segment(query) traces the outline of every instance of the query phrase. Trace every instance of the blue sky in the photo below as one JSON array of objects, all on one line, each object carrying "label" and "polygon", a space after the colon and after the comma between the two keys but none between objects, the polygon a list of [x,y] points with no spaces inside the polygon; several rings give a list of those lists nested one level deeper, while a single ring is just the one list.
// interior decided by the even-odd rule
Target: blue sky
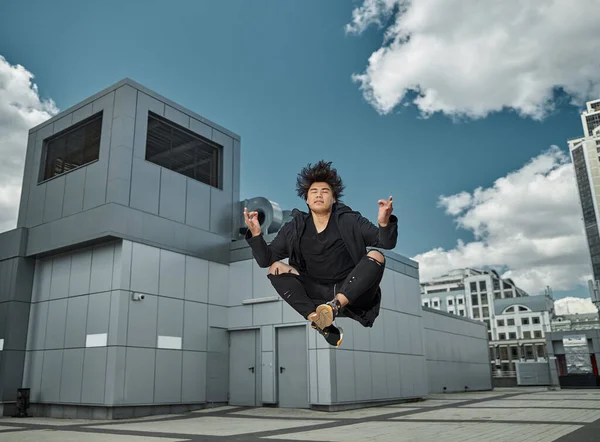
[{"label": "blue sky", "polygon": [[[473,232],[457,228],[455,219],[438,206],[439,197],[474,191],[478,187],[489,188],[498,179],[523,167],[529,161],[555,145],[568,154],[567,139],[581,135],[580,107],[570,105],[564,95],[550,115],[540,121],[518,115],[512,108],[477,119],[461,118],[458,122],[444,113],[422,118],[416,105],[399,106],[383,116],[365,98],[351,75],[364,72],[371,54],[381,48],[384,29],[373,25],[358,35],[348,35],[344,29],[361,3],[346,0],[264,1],[221,0],[217,1],[108,1],[99,2],[22,0],[0,4],[0,54],[12,65],[20,64],[33,73],[42,98],[51,98],[61,110],[127,76],[241,135],[242,137],[241,197],[266,196],[286,208],[305,206],[294,192],[295,176],[303,165],[323,159],[333,161],[346,183],[345,202],[375,222],[378,199],[392,195],[399,222],[399,240],[396,252],[411,257],[439,247],[452,250],[459,238],[466,242],[474,241]],[[588,296],[585,289],[573,287],[556,295]]]}]

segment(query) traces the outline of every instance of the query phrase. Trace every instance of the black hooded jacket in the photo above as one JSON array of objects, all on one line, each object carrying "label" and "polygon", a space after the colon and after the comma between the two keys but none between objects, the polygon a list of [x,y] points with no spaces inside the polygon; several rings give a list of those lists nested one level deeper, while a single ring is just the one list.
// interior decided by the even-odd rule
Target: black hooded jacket
[{"label": "black hooded jacket", "polygon": [[[376,226],[358,212],[339,202],[333,205],[331,216],[335,218],[342,239],[355,265],[367,254],[367,247],[386,249],[392,249],[396,246],[397,238],[397,217],[392,214],[386,227]],[[300,240],[305,229],[309,213],[294,209],[292,213],[292,219],[282,227],[269,246],[266,242],[262,234],[252,237],[249,230],[246,234],[246,239],[252,250],[253,256],[260,267],[265,268],[282,259],[289,258],[289,265],[295,268],[301,273],[305,270],[305,264],[300,251]],[[369,327],[379,312],[379,300],[370,312],[353,312],[349,305],[349,316],[353,317]]]}]

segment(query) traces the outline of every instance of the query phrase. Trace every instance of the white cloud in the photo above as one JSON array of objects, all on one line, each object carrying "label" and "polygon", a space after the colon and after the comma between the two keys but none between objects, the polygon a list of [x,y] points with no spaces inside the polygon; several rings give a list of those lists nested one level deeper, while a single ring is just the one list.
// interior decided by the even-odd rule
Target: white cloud
[{"label": "white cloud", "polygon": [[56,114],[58,110],[52,100],[42,100],[39,95],[37,86],[31,82],[34,76],[21,65],[12,65],[0,54],[0,232],[15,228],[19,203],[28,133],[29,129]]},{"label": "white cloud", "polygon": [[387,26],[383,46],[370,56],[365,72],[352,76],[360,85],[367,100],[381,113],[389,113],[398,105],[407,104],[407,96],[417,93],[413,102],[425,117],[439,111],[453,117],[481,118],[492,112],[511,108],[523,116],[540,119],[551,111],[555,88],[561,88],[571,96],[574,104],[580,105],[587,98],[597,98],[600,94],[600,59],[596,56],[600,51],[600,38],[597,31],[597,18],[600,14],[600,0],[592,0],[575,4],[570,0],[505,0],[499,1],[463,0],[364,0],[362,5],[354,9],[351,23],[346,26],[347,33],[359,34],[371,25]]},{"label": "white cloud", "polygon": [[598,313],[598,310],[589,298],[583,298],[567,297],[555,301],[555,311],[557,315],[571,314],[575,314],[577,313],[581,314],[588,313]]},{"label": "white cloud", "polygon": [[503,276],[512,278],[516,284],[532,294],[539,294],[548,284],[554,291],[572,289],[581,284],[585,284],[591,273],[589,253],[587,247],[572,164],[565,153],[554,146],[533,159],[516,171],[496,180],[491,187],[440,197],[438,204],[445,209],[446,214],[454,217],[457,226],[473,233],[475,240],[468,243],[458,241],[457,246],[450,250],[437,248],[418,255],[413,258],[420,263],[421,280],[425,281],[454,268],[472,267],[477,268],[491,267],[497,269]]}]

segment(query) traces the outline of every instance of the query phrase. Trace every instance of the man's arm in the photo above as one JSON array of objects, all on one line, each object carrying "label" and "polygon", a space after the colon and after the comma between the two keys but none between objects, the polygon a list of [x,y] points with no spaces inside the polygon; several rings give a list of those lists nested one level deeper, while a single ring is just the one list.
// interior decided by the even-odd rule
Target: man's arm
[{"label": "man's arm", "polygon": [[377,247],[385,249],[392,249],[396,246],[397,240],[397,217],[394,215],[390,215],[387,224],[376,226],[367,219],[362,216],[359,216],[358,221],[361,232],[367,246],[373,247]]},{"label": "man's arm", "polygon": [[264,268],[268,267],[275,262],[286,258],[289,256],[284,231],[282,228],[278,233],[269,246],[267,244],[262,234],[263,233],[253,236],[250,230],[247,231],[245,239],[251,248],[253,256],[260,268]]}]

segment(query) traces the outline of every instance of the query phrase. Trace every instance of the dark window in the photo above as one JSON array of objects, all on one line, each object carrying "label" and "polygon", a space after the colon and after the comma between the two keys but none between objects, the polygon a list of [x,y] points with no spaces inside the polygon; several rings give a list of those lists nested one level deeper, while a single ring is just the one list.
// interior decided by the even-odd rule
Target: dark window
[{"label": "dark window", "polygon": [[531,339],[532,335],[531,337],[531,331],[524,331],[523,334],[523,339]]},{"label": "dark window", "polygon": [[524,318],[526,317],[522,318],[521,317],[521,321],[522,325],[529,325],[529,318]]},{"label": "dark window", "polygon": [[507,319],[507,325],[510,326],[514,326],[515,324],[515,323],[514,319]]},{"label": "dark window", "polygon": [[514,332],[509,332],[509,339],[513,340],[518,338],[516,338],[516,333]]},{"label": "dark window", "polygon": [[478,298],[479,300],[479,298],[477,294],[473,294],[475,295],[471,295],[471,302],[473,306],[475,306],[479,304]]},{"label": "dark window", "polygon": [[[499,340],[506,340],[506,334],[504,333],[499,333]],[[505,357],[504,359],[506,359]]]},{"label": "dark window", "polygon": [[486,281],[480,281],[479,283],[479,287],[481,292],[485,292],[486,290]]},{"label": "dark window", "polygon": [[475,292],[477,291],[477,287],[476,282],[471,282],[470,285],[470,290],[471,292]]},{"label": "dark window", "polygon": [[498,321],[497,319],[497,325],[500,326],[504,326],[504,320],[499,319]]},{"label": "dark window", "polygon": [[534,337],[537,338],[542,338],[542,332],[540,331],[534,331]]},{"label": "dark window", "polygon": [[42,169],[40,172],[40,181],[44,181],[53,177],[61,175],[69,171],[98,160],[99,156],[102,122],[103,113],[101,112],[72,126],[44,140],[44,145],[42,165]]},{"label": "dark window", "polygon": [[146,160],[155,164],[217,188],[222,188],[221,146],[157,115],[149,112],[146,151]]},{"label": "dark window", "polygon": [[532,323],[535,324],[540,324],[540,318],[538,317],[533,317],[532,319]]}]

